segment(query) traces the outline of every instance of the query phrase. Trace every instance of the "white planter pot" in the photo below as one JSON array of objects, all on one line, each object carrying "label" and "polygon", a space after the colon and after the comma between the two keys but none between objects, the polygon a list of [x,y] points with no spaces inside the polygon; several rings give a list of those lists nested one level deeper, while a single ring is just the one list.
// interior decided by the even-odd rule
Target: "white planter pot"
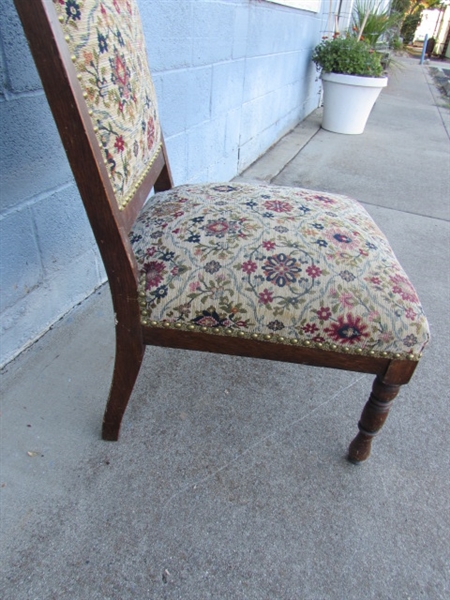
[{"label": "white planter pot", "polygon": [[322,73],[322,77],[324,93],[324,107],[322,127],[328,131],[346,134],[362,134],[373,106],[383,87],[387,87],[388,77],[368,77],[331,73]]}]

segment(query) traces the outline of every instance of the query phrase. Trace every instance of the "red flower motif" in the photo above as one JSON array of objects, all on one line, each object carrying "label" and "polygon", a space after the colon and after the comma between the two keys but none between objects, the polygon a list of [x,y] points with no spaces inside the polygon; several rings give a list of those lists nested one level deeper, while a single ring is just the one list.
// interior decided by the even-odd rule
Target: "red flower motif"
[{"label": "red flower motif", "polygon": [[218,237],[224,237],[230,228],[228,223],[225,218],[220,218],[214,221],[209,221],[205,227],[206,231],[206,235],[214,235]]},{"label": "red flower motif", "polygon": [[146,289],[150,289],[159,286],[163,279],[163,275],[165,271],[165,263],[158,261],[152,261],[144,265],[146,276]]},{"label": "red flower motif", "polygon": [[316,324],[307,323],[306,325],[302,327],[302,330],[306,333],[314,333],[318,331],[320,331],[319,330]]},{"label": "red flower motif", "polygon": [[122,136],[117,136],[115,141],[114,146],[116,148],[117,152],[123,152],[125,148],[125,144]]},{"label": "red flower motif", "polygon": [[155,135],[155,129],[154,118],[150,117],[147,124],[147,144],[149,151],[153,147]]},{"label": "red flower motif", "polygon": [[322,273],[321,269],[319,268],[315,265],[311,265],[306,269],[306,273],[313,279],[319,277]]},{"label": "red flower motif", "polygon": [[257,267],[257,264],[254,262],[250,260],[248,260],[242,264],[242,269],[245,273],[250,274],[256,271]]},{"label": "red flower motif", "polygon": [[321,308],[317,310],[317,315],[320,320],[327,320],[331,317],[332,313],[330,308],[328,307],[321,307]]},{"label": "red flower motif", "polygon": [[122,86],[125,88],[127,84],[128,80],[128,76],[125,64],[121,57],[117,54],[116,53],[115,62],[115,69],[117,78]]},{"label": "red flower motif", "polygon": [[120,15],[121,11],[120,8],[118,4],[117,0],[113,0],[113,4],[116,9],[116,10]]},{"label": "red flower motif", "polygon": [[348,344],[353,345],[358,342],[363,338],[369,337],[369,333],[366,331],[368,326],[361,322],[361,317],[354,317],[350,312],[345,319],[342,315],[338,317],[338,322],[331,324],[331,326],[324,329],[324,330],[333,340],[342,344]]},{"label": "red flower motif", "polygon": [[292,205],[287,202],[276,200],[271,200],[273,201],[268,201],[264,202],[264,205],[267,209],[278,213],[289,212],[292,210]]},{"label": "red flower motif", "polygon": [[195,322],[199,325],[207,327],[215,327],[219,324],[217,320],[212,316],[205,316]]},{"label": "red flower motif", "polygon": [[414,302],[418,302],[418,298],[416,293],[413,287],[409,281],[405,276],[398,274],[390,277],[390,279],[394,285],[391,292],[399,294],[404,301]]},{"label": "red flower motif", "polygon": [[381,283],[381,281],[379,277],[373,277],[369,280],[375,285],[380,285]]},{"label": "red flower motif", "polygon": [[275,243],[272,241],[266,241],[262,243],[262,246],[267,250],[273,250],[275,247]]},{"label": "red flower motif", "polygon": [[259,294],[259,302],[263,304],[267,304],[273,301],[273,296],[272,294],[269,290],[265,289],[264,290],[264,291]]}]

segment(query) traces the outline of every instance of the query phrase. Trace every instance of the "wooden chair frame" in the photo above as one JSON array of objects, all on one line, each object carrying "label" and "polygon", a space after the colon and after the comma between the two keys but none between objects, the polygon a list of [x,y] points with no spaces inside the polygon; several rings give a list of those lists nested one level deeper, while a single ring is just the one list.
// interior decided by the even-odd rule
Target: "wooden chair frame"
[{"label": "wooden chair frame", "polygon": [[20,17],[54,117],[100,251],[108,277],[116,320],[116,353],[113,377],[103,423],[102,437],[106,440],[117,440],[123,415],[136,380],[147,345],[212,352],[375,374],[376,378],[369,399],[364,408],[358,426],[360,431],[350,445],[348,458],[356,464],[368,458],[373,437],[379,432],[401,385],[408,383],[418,362],[409,360],[347,355],[342,353],[277,344],[268,344],[263,341],[215,336],[200,332],[188,332],[142,325],[138,300],[138,276],[136,263],[128,236],[130,230],[152,189],[156,192],[172,189],[173,183],[164,143],[150,170],[124,210],[119,210],[77,76],[66,44],[52,5],[52,0],[14,0]]}]

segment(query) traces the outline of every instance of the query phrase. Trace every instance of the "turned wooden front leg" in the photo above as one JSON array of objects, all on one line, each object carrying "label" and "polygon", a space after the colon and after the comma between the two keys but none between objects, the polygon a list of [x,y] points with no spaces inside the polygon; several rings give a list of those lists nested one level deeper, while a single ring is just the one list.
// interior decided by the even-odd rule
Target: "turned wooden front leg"
[{"label": "turned wooden front leg", "polygon": [[374,382],[371,395],[363,410],[360,420],[358,424],[359,432],[355,438],[351,443],[349,448],[348,459],[352,462],[357,464],[365,460],[369,457],[373,438],[377,435],[384,423],[394,400],[398,393],[401,386],[397,385],[385,384],[378,376]]}]

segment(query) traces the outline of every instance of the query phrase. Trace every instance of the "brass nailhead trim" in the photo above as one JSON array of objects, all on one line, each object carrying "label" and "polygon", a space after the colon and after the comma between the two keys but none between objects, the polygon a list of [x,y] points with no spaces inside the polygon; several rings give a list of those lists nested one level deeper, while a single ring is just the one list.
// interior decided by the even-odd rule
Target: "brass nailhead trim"
[{"label": "brass nailhead trim", "polygon": [[[141,308],[141,321],[144,326],[148,324],[154,327],[162,327],[167,328],[174,327],[178,329],[183,329],[183,327],[190,331],[201,331],[201,332],[221,335],[226,334],[226,335],[250,339],[263,339],[267,341],[279,342],[284,344],[289,343],[296,345],[300,344],[305,347],[311,347],[328,351],[332,350],[336,351],[339,347],[335,344],[326,345],[322,342],[315,343],[310,340],[306,340],[302,343],[300,339],[296,338],[287,338],[283,336],[275,336],[272,334],[260,334],[256,333],[248,334],[240,329],[239,331],[229,328],[222,330],[219,328],[212,328],[192,324],[186,325],[179,322],[173,323],[169,321],[163,321],[159,322],[154,320],[148,321],[146,318],[148,314],[146,307],[145,292],[138,292],[139,302]],[[422,357],[422,353],[416,355],[412,352],[403,355],[400,353],[389,353],[385,351],[378,353],[371,349],[367,354],[371,356],[388,357],[401,359],[418,360]],[[339,348],[338,352],[354,355],[362,355],[364,351],[363,348],[359,348],[353,349],[347,346]],[[145,284],[145,277],[141,282]]]},{"label": "brass nailhead trim", "polygon": [[132,192],[128,193],[121,201],[121,206],[119,206],[119,209],[122,210],[126,207],[134,196],[136,192],[145,179],[154,163],[158,157],[162,147],[162,142],[160,142],[152,158],[146,166],[143,172],[139,178],[138,181],[133,188]]}]

